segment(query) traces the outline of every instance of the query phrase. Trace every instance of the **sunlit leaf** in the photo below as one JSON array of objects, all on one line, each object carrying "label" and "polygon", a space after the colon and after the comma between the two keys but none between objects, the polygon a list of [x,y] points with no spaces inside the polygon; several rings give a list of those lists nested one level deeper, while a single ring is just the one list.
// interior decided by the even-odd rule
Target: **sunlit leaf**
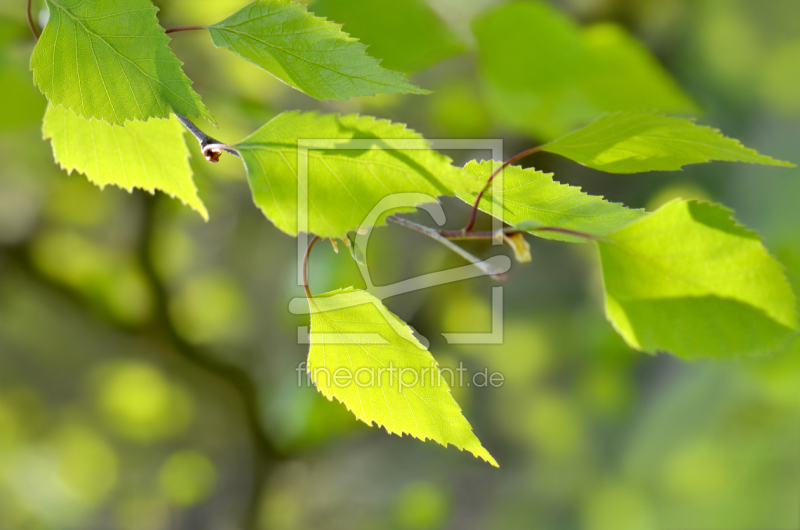
[{"label": "sunlit leaf", "polygon": [[33,52],[30,62],[35,82],[53,105],[64,105],[85,118],[94,118],[120,125],[129,120],[146,120],[151,117],[166,118],[173,113],[195,117],[203,117],[213,122],[208,110],[191,87],[191,82],[181,70],[181,63],[168,47],[169,38],[156,20],[157,8],[148,0],[101,0],[90,2],[83,0],[45,0],[51,16]]},{"label": "sunlit leaf", "polygon": [[422,440],[431,439],[445,446],[451,444],[497,466],[496,461],[481,445],[451,394],[446,375],[441,375],[436,361],[414,336],[410,328],[387,309],[382,303],[367,292],[350,288],[312,297],[311,302],[311,343],[308,360],[308,370],[319,391],[330,399],[335,398],[347,406],[358,419],[372,426],[372,422],[394,434],[408,434]]},{"label": "sunlit leaf", "polygon": [[323,100],[345,100],[353,97],[395,92],[424,94],[428,92],[408,83],[402,74],[384,69],[377,60],[366,53],[366,46],[342,31],[341,26],[310,14],[303,5],[290,0],[259,0],[248,5],[221,22],[208,26],[214,44],[232,51],[266,70],[281,80],[313,97]]},{"label": "sunlit leaf", "polygon": [[382,60],[381,64],[387,68],[409,73],[424,69],[464,50],[464,43],[454,34],[424,0],[393,0],[388,2],[355,0],[317,0],[310,5],[310,10],[316,14],[343,24],[347,31],[369,47],[370,54]]},{"label": "sunlit leaf", "polygon": [[632,347],[648,352],[668,351],[684,358],[729,358],[751,354],[763,354],[776,347],[797,325],[796,300],[780,264],[767,252],[757,235],[735,223],[728,209],[708,203],[676,200],[645,217],[607,236],[599,244],[606,294],[606,314],[613,325]]},{"label": "sunlit leaf", "polygon": [[[627,208],[621,204],[605,201],[602,197],[585,194],[579,188],[555,182],[550,175],[531,168],[527,169],[512,165],[507,167],[493,180],[492,185],[484,195],[479,205],[481,210],[509,224],[544,238],[575,242],[586,242],[585,238],[564,233],[537,230],[543,226],[576,231],[593,235],[603,235],[619,228],[645,215],[645,211]],[[472,162],[465,167],[467,174],[481,182],[486,182],[493,170],[499,167],[499,163],[490,161]],[[470,204],[474,204],[477,193],[459,193],[459,197]],[[502,198],[493,196],[492,189],[502,189]]]},{"label": "sunlit leaf", "polygon": [[725,137],[717,130],[696,124],[690,119],[669,117],[648,113],[619,113],[604,116],[588,125],[543,146],[541,150],[559,154],[592,168],[613,173],[633,173],[660,170],[679,170],[687,164],[708,162],[712,160],[743,162],[789,167],[793,164],[772,159],[742,145],[736,140]]},{"label": "sunlit leaf", "polygon": [[[276,226],[292,236],[298,233],[298,211],[307,211],[308,231],[324,237],[343,238],[348,231],[357,229],[384,198],[406,193],[419,194],[418,198],[383,210],[372,225],[379,225],[392,212],[413,210],[416,205],[431,201],[430,197],[454,195],[456,191],[474,189],[479,183],[465,177],[463,173],[450,165],[450,159],[428,148],[429,143],[418,134],[401,124],[354,115],[343,116],[328,114],[286,112],[276,117],[255,133],[233,146],[241,155],[246,167],[255,202]],[[307,199],[298,204],[298,179],[308,178]],[[316,148],[298,150],[298,142],[304,139],[323,139],[315,143]]]},{"label": "sunlit leaf", "polygon": [[472,26],[477,38],[481,69],[490,104],[496,117],[506,125],[544,140],[552,139],[585,123],[606,112],[627,111],[658,111],[676,113],[692,113],[697,109],[647,49],[618,26],[603,24],[580,29],[571,19],[542,2],[502,3],[477,19]]},{"label": "sunlit leaf", "polygon": [[207,219],[208,215],[204,205],[198,196],[188,161],[189,153],[183,137],[183,126],[174,118],[166,120],[152,119],[146,122],[132,121],[123,127],[94,120],[86,120],[66,108],[49,105],[44,118],[43,131],[45,139],[51,139],[55,160],[68,172],[75,170],[86,175],[88,179],[98,186],[114,185],[130,191],[135,187],[151,192],[159,190],[183,202]]}]

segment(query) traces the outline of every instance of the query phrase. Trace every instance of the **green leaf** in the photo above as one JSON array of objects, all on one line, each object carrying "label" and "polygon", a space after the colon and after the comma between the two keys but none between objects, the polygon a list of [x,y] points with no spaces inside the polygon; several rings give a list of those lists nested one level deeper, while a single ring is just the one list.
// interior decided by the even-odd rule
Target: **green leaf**
[{"label": "green leaf", "polygon": [[315,14],[344,24],[349,33],[359,38],[362,43],[368,45],[371,54],[382,59],[382,65],[391,69],[409,73],[419,71],[461,52],[465,49],[463,41],[453,33],[426,2],[419,0],[393,0],[389,2],[365,2],[361,0],[319,0],[312,3],[310,8]]},{"label": "green leaf", "polygon": [[477,38],[482,77],[493,113],[503,124],[543,140],[548,140],[564,134],[606,112],[654,110],[671,113],[695,113],[696,107],[647,49],[619,26],[603,24],[581,29],[569,18],[542,2],[502,3],[474,21],[473,29]]},{"label": "green leaf", "polygon": [[65,106],[81,116],[120,125],[129,120],[146,120],[151,117],[166,118],[172,113],[213,120],[200,98],[191,88],[191,82],[181,70],[181,63],[168,47],[169,38],[156,20],[157,8],[148,0],[99,0],[92,2],[81,0],[45,0],[51,16],[32,54],[31,65],[35,82],[51,103]]},{"label": "green leaf", "polygon": [[321,100],[345,100],[353,97],[395,92],[425,94],[429,92],[409,84],[402,74],[381,68],[378,60],[366,54],[366,47],[340,30],[341,26],[309,14],[304,6],[291,0],[260,0],[246,6],[226,19],[208,27],[214,46],[228,49],[266,70],[289,85]]},{"label": "green leaf", "polygon": [[774,166],[795,167],[791,163],[775,160],[744,147],[736,140],[725,137],[718,130],[698,125],[689,119],[670,117],[649,113],[618,113],[604,116],[588,125],[543,146],[541,150],[559,154],[589,167],[612,173],[633,173],[660,170],[679,170],[686,164],[703,163],[714,160],[755,163]]},{"label": "green leaf", "polygon": [[[394,212],[413,210],[416,205],[432,201],[431,197],[454,194],[458,190],[473,190],[480,184],[464,176],[463,172],[451,166],[450,159],[428,148],[429,143],[418,134],[401,124],[354,115],[341,116],[331,114],[303,113],[294,111],[280,114],[255,133],[232,147],[240,153],[246,167],[255,202],[269,219],[280,229],[293,236],[298,234],[298,211],[307,211],[309,232],[328,238],[344,238],[347,232],[358,229],[377,205],[384,199],[399,194],[418,194],[413,200],[397,195],[399,203],[382,211],[370,226],[382,225],[385,217]],[[297,150],[300,139],[321,139],[326,149]],[[306,176],[307,180],[308,200],[298,204],[298,178]],[[298,173],[298,163],[307,160],[307,171]]]},{"label": "green leaf", "polygon": [[408,434],[422,440],[431,439],[445,446],[451,444],[461,450],[466,450],[495,466],[497,462],[481,445],[451,394],[446,377],[440,374],[436,361],[414,336],[410,328],[390,311],[377,299],[365,291],[348,288],[312,297],[310,302],[311,316],[310,350],[308,360],[308,370],[319,391],[329,399],[335,398],[344,404],[360,420],[370,425],[374,422],[393,434]]},{"label": "green leaf", "polygon": [[[479,204],[479,209],[496,217],[508,224],[520,228],[540,237],[571,242],[586,242],[585,238],[564,233],[541,231],[539,227],[552,227],[580,232],[596,236],[605,235],[647,214],[643,210],[629,209],[620,204],[606,201],[601,197],[584,194],[579,188],[555,182],[550,175],[531,168],[525,169],[518,166],[507,166],[494,180]],[[467,174],[478,181],[485,183],[496,168],[500,167],[500,162],[484,161],[479,162],[472,161],[464,167]],[[474,205],[477,193],[458,193],[459,198]],[[502,199],[493,196],[492,189],[503,189]]]},{"label": "green leaf", "polygon": [[55,160],[70,173],[75,170],[86,175],[90,181],[102,188],[110,184],[130,191],[136,187],[153,193],[157,189],[181,201],[208,219],[206,208],[198,196],[188,161],[189,153],[183,137],[184,128],[176,119],[152,119],[146,122],[135,121],[129,122],[123,127],[109,124],[95,120],[87,120],[60,106],[49,105],[44,116],[43,133],[45,139],[51,139]]},{"label": "green leaf", "polygon": [[598,243],[606,292],[606,316],[631,347],[648,352],[668,351],[685,358],[730,358],[752,354],[762,354],[778,346],[797,326],[796,300],[780,264],[767,252],[757,235],[735,223],[728,209],[708,203],[676,200],[645,217],[609,235]]}]

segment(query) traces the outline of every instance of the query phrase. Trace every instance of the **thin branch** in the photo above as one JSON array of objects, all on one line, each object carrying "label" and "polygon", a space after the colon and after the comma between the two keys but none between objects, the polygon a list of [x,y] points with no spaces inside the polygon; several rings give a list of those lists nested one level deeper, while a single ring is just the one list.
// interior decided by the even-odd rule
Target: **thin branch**
[{"label": "thin branch", "polygon": [[188,26],[186,27],[181,27],[166,29],[165,32],[167,34],[185,31],[200,30],[207,29],[207,26]]},{"label": "thin branch", "polygon": [[202,150],[204,157],[210,162],[214,163],[218,162],[223,151],[230,153],[237,157],[241,158],[240,154],[232,147],[222,143],[208,143]]},{"label": "thin branch", "polygon": [[538,231],[549,232],[555,232],[578,237],[593,241],[600,241],[602,238],[598,236],[577,231],[573,230],[555,227],[539,227],[528,230],[532,232]]},{"label": "thin branch", "polygon": [[494,178],[504,169],[509,165],[527,156],[535,153],[539,151],[542,147],[534,147],[521,152],[507,160],[496,170],[490,175],[483,188],[478,195],[474,204],[472,210],[468,223],[464,229],[467,232],[471,231],[475,223],[477,215],[478,207],[483,196],[490,186]]},{"label": "thin branch", "polygon": [[516,230],[486,231],[477,231],[467,232],[462,229],[458,230],[446,230],[438,231],[438,234],[449,240],[489,240],[503,237],[502,234],[512,235],[520,231]]},{"label": "thin branch", "polygon": [[303,286],[307,297],[309,301],[312,301],[312,296],[309,288],[308,277],[308,267],[309,257],[312,249],[316,242],[320,240],[319,236],[315,235],[310,242],[305,253],[303,263]]},{"label": "thin branch", "polygon": [[463,230],[459,230],[439,231],[439,234],[449,240],[483,240],[499,238],[503,235],[511,236],[519,233],[530,232],[555,232],[582,238],[588,240],[597,241],[601,240],[601,237],[591,234],[564,228],[543,226],[545,227],[537,227],[523,230],[513,227],[507,227],[500,231],[490,232],[492,231],[475,231],[467,232]]},{"label": "thin branch", "polygon": [[227,152],[235,156],[240,157],[239,153],[233,148],[208,135],[201,130],[190,120],[184,116],[175,114],[178,119],[195,137],[198,141],[204,155],[208,161],[213,163],[218,162],[222,151]]},{"label": "thin branch", "polygon": [[34,37],[38,42],[40,35],[38,31],[34,22],[31,10],[31,0],[27,0],[27,19],[29,27]]},{"label": "thin branch", "polygon": [[413,230],[423,234],[435,240],[459,255],[480,269],[485,273],[495,279],[505,279],[506,277],[503,271],[471,254],[462,248],[443,236],[436,230],[419,224],[404,218],[399,217],[395,215],[389,215],[385,220]]}]

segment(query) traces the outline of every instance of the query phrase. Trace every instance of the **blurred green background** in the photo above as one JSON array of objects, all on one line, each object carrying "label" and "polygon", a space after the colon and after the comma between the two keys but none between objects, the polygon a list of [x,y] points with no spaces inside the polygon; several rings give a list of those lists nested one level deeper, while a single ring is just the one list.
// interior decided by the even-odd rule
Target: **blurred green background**
[{"label": "blurred green background", "polygon": [[[288,301],[298,295],[295,240],[280,233],[253,207],[241,162],[228,155],[215,167],[205,162],[189,136],[195,179],[212,218],[208,223],[170,198],[94,187],[83,176],[59,171],[39,129],[46,101],[33,86],[27,64],[34,43],[24,20],[24,1],[0,4],[0,161],[0,530],[112,529],[378,529],[797,530],[800,526],[800,338],[772,357],[752,360],[686,363],[667,355],[652,357],[629,350],[604,319],[598,265],[593,247],[532,239],[533,263],[513,267],[505,291],[504,345],[449,347],[439,333],[490,330],[492,281],[482,278],[391,298],[387,306],[430,340],[432,353],[442,365],[503,372],[506,384],[499,388],[455,388],[454,394],[481,441],[502,466],[498,470],[454,449],[394,436],[358,423],[346,409],[297,384],[297,368],[308,348],[297,344],[297,328],[308,320],[288,312]],[[202,31],[174,35],[172,47],[222,127],[209,133],[225,141],[237,141],[282,110],[294,108],[363,113],[403,121],[430,138],[504,138],[507,157],[542,140],[520,134],[493,112],[479,75],[469,21],[496,3],[491,0],[429,0],[441,20],[432,22],[401,2],[321,0],[311,5],[372,45],[369,51],[435,94],[428,96],[386,96],[329,104],[314,101],[227,52],[215,50]],[[582,24],[617,22],[644,42],[703,111],[702,120],[768,155],[800,163],[800,3],[796,0],[565,0],[553,3]],[[800,293],[800,171],[727,164],[695,166],[684,172],[621,176],[601,174],[547,154],[525,162],[555,173],[558,179],[631,206],[653,208],[676,196],[713,199],[734,208],[738,220],[757,231],[784,264]],[[463,262],[422,236],[389,226],[375,233],[369,255],[374,281],[382,285]],[[243,0],[173,0],[157,2],[165,27],[213,23],[247,3]],[[313,292],[362,283],[351,257],[322,244],[315,251],[310,270]],[[445,201],[452,227],[461,225],[468,211],[466,205]],[[489,153],[454,152],[457,162]],[[484,256],[498,250],[475,244],[469,249]]]}]

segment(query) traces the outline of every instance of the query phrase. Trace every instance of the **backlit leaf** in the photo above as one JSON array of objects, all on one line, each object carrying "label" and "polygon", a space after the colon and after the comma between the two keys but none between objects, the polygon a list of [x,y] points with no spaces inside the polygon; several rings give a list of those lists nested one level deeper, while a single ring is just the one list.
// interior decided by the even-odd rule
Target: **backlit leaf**
[{"label": "backlit leaf", "polygon": [[429,93],[408,83],[403,74],[384,69],[378,60],[366,54],[366,46],[342,31],[339,25],[308,13],[305,6],[291,0],[259,0],[248,5],[221,22],[207,27],[216,46],[228,49],[266,70],[281,80],[313,97],[323,100],[345,100],[352,97],[394,92],[424,94]]},{"label": "backlit leaf", "polygon": [[203,117],[213,122],[208,110],[191,87],[191,82],[181,70],[181,63],[168,47],[169,38],[156,20],[157,8],[148,0],[45,0],[51,15],[31,57],[31,67],[35,82],[51,103],[67,107],[79,115],[121,125],[128,120],[146,120],[151,117],[166,118],[172,113],[195,117]]},{"label": "backlit leaf", "polygon": [[607,236],[598,243],[606,292],[606,314],[616,329],[632,347],[648,352],[668,351],[684,358],[730,358],[751,354],[764,354],[779,345],[797,326],[796,300],[780,264],[767,252],[757,235],[735,223],[728,209],[708,203],[675,200],[655,212]]},{"label": "backlit leaf", "polygon": [[[298,233],[298,211],[307,212],[308,223],[307,230],[322,237],[343,238],[348,231],[358,229],[373,210],[383,199],[400,194],[417,194],[418,198],[388,207],[381,212],[372,225],[380,225],[391,212],[410,211],[418,204],[432,201],[431,196],[454,195],[457,190],[472,190],[479,186],[478,182],[465,177],[461,171],[451,166],[450,159],[428,148],[429,143],[418,134],[401,124],[354,115],[341,116],[331,114],[303,113],[294,111],[281,114],[250,136],[233,146],[241,155],[246,167],[255,202],[269,219],[280,229],[293,236]],[[307,199],[298,203],[298,178],[307,180]],[[316,148],[297,150],[300,140],[315,142]]]},{"label": "backlit leaf", "polygon": [[482,77],[486,86],[488,99],[496,117],[505,124],[542,140],[549,140],[565,133],[607,112],[628,111],[658,111],[674,113],[694,113],[695,106],[647,49],[620,27],[612,24],[601,24],[581,29],[569,18],[542,1],[502,3],[473,22],[473,29],[477,38]]},{"label": "backlit leaf", "polygon": [[410,328],[390,311],[377,299],[365,291],[349,288],[315,296],[310,300],[311,318],[310,348],[308,360],[308,370],[319,391],[329,399],[335,398],[344,404],[360,420],[371,426],[373,422],[393,434],[408,434],[422,440],[431,439],[445,446],[451,444],[497,466],[496,461],[481,445],[451,394],[446,375],[441,375],[436,361],[414,336]]},{"label": "backlit leaf", "polygon": [[51,139],[55,160],[68,172],[75,170],[86,175],[90,181],[102,188],[107,185],[114,185],[130,191],[135,187],[151,192],[159,190],[183,202],[207,219],[208,215],[205,207],[197,194],[188,160],[189,153],[183,137],[184,129],[177,119],[152,119],[146,122],[132,121],[122,127],[95,120],[86,120],[66,108],[49,105],[45,114],[43,129],[45,139]]},{"label": "backlit leaf", "polygon": [[[479,209],[496,217],[509,224],[541,237],[572,242],[585,242],[586,238],[562,233],[537,230],[542,226],[566,229],[599,236],[615,230],[645,215],[645,211],[626,208],[620,204],[606,201],[601,197],[584,194],[579,188],[555,182],[550,175],[531,168],[527,169],[512,165],[507,167],[495,178],[479,204]],[[500,166],[498,162],[486,161],[479,162],[471,161],[465,168],[466,173],[480,182],[486,182],[494,170]],[[458,193],[459,198],[471,204],[475,202],[477,193]],[[502,199],[493,196],[492,189],[503,189]]]},{"label": "backlit leaf", "polygon": [[604,116],[588,125],[543,146],[541,150],[559,154],[591,168],[613,173],[633,173],[660,170],[679,170],[687,164],[708,162],[714,160],[755,163],[788,167],[794,167],[791,163],[775,160],[743,146],[736,140],[725,137],[717,130],[696,124],[690,119],[669,117],[648,113],[620,113]]},{"label": "backlit leaf", "polygon": [[345,29],[369,47],[370,54],[381,59],[381,64],[387,68],[409,73],[424,69],[464,50],[465,46],[459,37],[454,34],[424,0],[393,0],[389,2],[354,0],[317,0],[309,6],[315,14],[344,24]]}]

